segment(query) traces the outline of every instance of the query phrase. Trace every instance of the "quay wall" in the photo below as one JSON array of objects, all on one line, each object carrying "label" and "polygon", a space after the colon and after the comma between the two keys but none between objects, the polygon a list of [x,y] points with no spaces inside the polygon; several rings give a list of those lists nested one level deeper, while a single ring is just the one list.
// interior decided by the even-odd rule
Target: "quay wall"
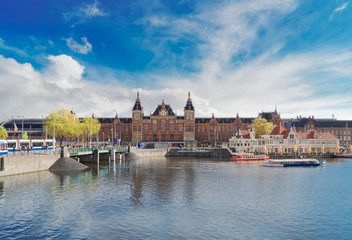
[{"label": "quay wall", "polygon": [[232,155],[228,148],[215,148],[213,149],[206,149],[205,151],[189,150],[171,149],[167,152],[166,157],[181,157],[200,158],[226,158],[230,159]]},{"label": "quay wall", "polygon": [[152,158],[150,157],[156,158],[165,157],[165,156],[168,151],[168,149],[141,149],[131,148],[129,153],[126,154],[126,159],[130,160],[142,158]]},{"label": "quay wall", "polygon": [[3,171],[0,171],[0,177],[5,176],[19,174],[34,172],[48,170],[53,164],[56,161],[60,158],[60,154],[55,154],[51,155],[38,155],[20,156],[16,156],[4,157],[2,164],[3,168]]},{"label": "quay wall", "polygon": [[333,154],[328,153],[314,154],[270,154],[269,152],[268,157],[269,155],[270,159],[320,159],[329,158],[333,158],[336,156]]}]

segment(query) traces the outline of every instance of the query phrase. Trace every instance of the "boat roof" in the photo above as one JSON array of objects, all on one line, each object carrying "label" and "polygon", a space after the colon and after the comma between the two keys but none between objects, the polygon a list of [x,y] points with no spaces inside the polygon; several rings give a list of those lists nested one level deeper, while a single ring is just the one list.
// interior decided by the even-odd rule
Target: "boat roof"
[{"label": "boat roof", "polygon": [[270,159],[270,161],[275,162],[283,162],[281,161],[290,162],[299,162],[318,161],[317,159]]}]

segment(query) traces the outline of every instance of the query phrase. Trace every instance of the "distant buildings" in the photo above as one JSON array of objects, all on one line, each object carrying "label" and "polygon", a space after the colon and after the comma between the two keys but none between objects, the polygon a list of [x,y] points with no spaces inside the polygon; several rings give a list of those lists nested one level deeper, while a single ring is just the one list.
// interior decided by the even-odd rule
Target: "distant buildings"
[{"label": "distant buildings", "polygon": [[339,139],[334,135],[330,133],[321,133],[314,130],[302,133],[294,130],[293,128],[287,129],[281,125],[275,127],[273,131],[270,134],[261,136],[260,138],[256,138],[253,129],[249,131],[244,130],[239,132],[229,140],[229,146],[234,152],[241,153],[293,153],[295,152],[300,154],[305,153],[333,153],[339,151]]},{"label": "distant buildings", "polygon": [[[137,93],[137,97],[131,113],[132,113],[132,118],[121,118],[117,115],[112,118],[97,118],[101,124],[101,129],[98,136],[99,142],[112,142],[116,145],[121,144],[135,144],[143,142],[166,142],[177,145],[186,143],[201,146],[227,144],[230,138],[238,136],[239,132],[245,135],[247,133],[254,118],[241,118],[238,114],[232,118],[218,118],[213,115],[208,118],[197,118],[195,109],[189,92],[184,109],[183,116],[179,116],[172,110],[171,106],[162,101],[150,115],[145,115],[139,93]],[[349,146],[352,142],[352,120],[344,121],[333,119],[314,119],[314,117],[289,119],[281,119],[276,107],[274,112],[265,112],[259,113],[259,117],[263,117],[276,126],[281,126],[281,128],[292,129],[298,134],[299,138],[305,133],[314,131],[317,135],[328,133],[337,137],[341,146]],[[42,128],[43,119],[13,119],[3,124],[8,132],[10,138],[20,138],[22,131],[22,122],[23,124],[23,130],[28,133],[29,138],[44,138],[46,134],[46,130]],[[92,136],[93,141],[96,141],[96,136]]]}]

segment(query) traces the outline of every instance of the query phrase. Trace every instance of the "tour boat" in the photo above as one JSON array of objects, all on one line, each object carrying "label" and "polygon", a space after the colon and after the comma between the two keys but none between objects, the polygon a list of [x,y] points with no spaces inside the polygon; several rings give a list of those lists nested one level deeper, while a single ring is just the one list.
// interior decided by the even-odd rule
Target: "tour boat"
[{"label": "tour boat", "polygon": [[267,160],[264,164],[264,166],[269,167],[312,167],[321,166],[325,164],[325,162],[320,162],[316,159],[275,159],[277,160],[269,159],[271,160]]},{"label": "tour boat", "polygon": [[262,161],[267,160],[270,158],[266,155],[251,155],[247,154],[243,155],[237,154],[238,155],[233,155],[232,158],[229,159],[232,161]]}]

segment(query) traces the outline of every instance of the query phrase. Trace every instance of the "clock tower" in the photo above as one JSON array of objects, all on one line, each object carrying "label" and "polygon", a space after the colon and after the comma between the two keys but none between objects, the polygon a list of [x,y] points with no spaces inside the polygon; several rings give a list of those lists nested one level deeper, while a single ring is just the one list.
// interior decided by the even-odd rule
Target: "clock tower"
[{"label": "clock tower", "polygon": [[184,141],[188,141],[187,142],[191,141],[195,141],[195,112],[194,107],[191,100],[190,93],[189,91],[188,96],[188,97],[185,108],[184,109]]},{"label": "clock tower", "polygon": [[143,119],[144,113],[140,101],[139,90],[137,93],[137,97],[136,101],[132,110],[132,140],[133,144],[137,144],[142,141],[142,137]]}]

